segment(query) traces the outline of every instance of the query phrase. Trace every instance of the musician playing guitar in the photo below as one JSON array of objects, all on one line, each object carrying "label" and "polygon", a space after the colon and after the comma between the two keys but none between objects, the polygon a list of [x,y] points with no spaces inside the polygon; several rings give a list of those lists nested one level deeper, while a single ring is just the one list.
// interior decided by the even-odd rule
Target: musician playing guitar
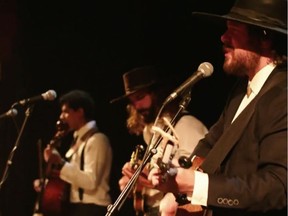
[{"label": "musician playing guitar", "polygon": [[72,216],[104,216],[107,210],[107,206],[111,203],[111,198],[109,192],[109,182],[112,159],[112,151],[108,137],[104,133],[100,132],[94,119],[94,114],[95,106],[93,98],[87,92],[80,90],[73,90],[61,96],[59,100],[61,108],[60,120],[66,123],[69,127],[69,131],[73,132],[74,141],[63,159],[57,150],[49,145],[44,149],[44,158],[46,162],[51,162],[55,164],[56,172],[60,179],[69,184],[70,188],[67,207],[62,214]]},{"label": "musician playing guitar", "polygon": [[[206,158],[201,165],[201,172],[181,167],[176,168],[176,174],[163,184],[156,168],[151,171],[149,176],[154,186],[163,191],[186,193],[190,203],[204,206],[207,215],[220,216],[226,215],[239,216],[282,216],[287,215],[287,46],[282,46],[287,43],[287,1],[265,1],[237,0],[228,13],[223,15],[195,12],[196,17],[204,16],[202,25],[209,25],[219,23],[226,25],[226,30],[220,35],[223,49],[223,69],[226,74],[237,76],[237,81],[230,92],[222,112],[218,119],[211,127],[205,138],[200,141],[190,155],[196,155]],[[275,23],[283,22],[281,26]],[[286,15],[282,17],[278,15],[282,14]]]},{"label": "musician playing guitar", "polygon": [[[111,101],[113,103],[120,100],[125,100],[127,104],[128,117],[126,122],[128,130],[132,134],[142,136],[149,150],[151,149],[150,141],[152,135],[151,128],[156,118],[160,108],[164,100],[171,91],[164,81],[163,76],[159,80],[160,73],[154,66],[145,66],[134,68],[124,74],[123,78],[125,90],[125,95],[119,97]],[[158,216],[160,211],[163,216],[173,215],[169,213],[177,210],[177,203],[174,198],[165,207],[161,205],[164,194],[162,192],[153,188],[147,179],[150,164],[154,164],[154,158],[149,161],[138,180],[144,187],[144,216]],[[179,146],[181,153],[186,152],[188,155],[196,145],[199,139],[203,138],[207,130],[203,123],[193,116],[185,112],[177,121],[174,129],[178,132],[179,138]],[[134,171],[128,161],[122,168],[123,177],[119,181],[119,186],[122,191]],[[160,117],[166,116],[171,119],[175,114],[179,107],[179,101],[175,100],[164,109]],[[159,124],[160,128],[162,123],[160,120]]]}]

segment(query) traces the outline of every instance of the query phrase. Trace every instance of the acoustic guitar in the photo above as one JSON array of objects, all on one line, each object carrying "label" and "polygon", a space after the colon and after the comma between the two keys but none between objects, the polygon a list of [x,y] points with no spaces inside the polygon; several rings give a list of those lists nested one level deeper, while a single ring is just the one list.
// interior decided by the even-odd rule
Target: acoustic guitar
[{"label": "acoustic guitar", "polygon": [[68,189],[69,185],[58,177],[57,175],[54,176],[49,178],[44,190],[42,198],[42,211],[45,216],[62,216],[67,204],[68,200]]},{"label": "acoustic guitar", "polygon": [[[178,203],[179,204],[177,209],[176,216],[203,216],[204,212],[201,206],[199,205],[192,205],[189,200],[188,202],[187,196],[188,195],[184,194],[178,193],[180,194],[174,194]],[[163,152],[163,156],[158,158],[157,160],[157,164],[161,171],[163,180],[165,182],[169,175],[168,170],[173,167],[171,167],[172,161],[172,159],[174,156],[172,149],[174,144],[168,141],[165,147]],[[195,170],[199,170],[199,168],[203,161],[203,158],[201,158],[196,156],[192,158],[192,165],[189,169]]]},{"label": "acoustic guitar", "polygon": [[[137,216],[143,216],[144,214],[144,196],[143,191],[144,193],[144,189],[141,185],[137,184],[136,184],[133,189],[133,206]],[[132,169],[136,170],[139,166],[143,158],[145,151],[145,149],[143,145],[137,145],[135,151],[133,151],[131,156],[130,163]]]},{"label": "acoustic guitar", "polygon": [[[45,184],[43,188],[41,205],[42,211],[45,216],[63,216],[63,212],[66,207],[66,204],[69,198],[68,195],[69,187],[68,183],[60,179],[59,174],[59,170],[57,167],[58,165],[48,161],[46,165],[46,171]],[[57,148],[60,144],[63,137],[67,135],[68,131],[68,127],[66,124],[59,120],[56,124],[57,131],[55,135],[49,144],[51,148]]]}]

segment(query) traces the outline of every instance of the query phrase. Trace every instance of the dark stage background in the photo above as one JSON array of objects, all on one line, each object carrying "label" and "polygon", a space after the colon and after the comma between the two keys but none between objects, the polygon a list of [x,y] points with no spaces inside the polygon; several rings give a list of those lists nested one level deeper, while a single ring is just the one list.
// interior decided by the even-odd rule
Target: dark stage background
[{"label": "dark stage background", "polygon": [[[196,70],[201,62],[208,61],[214,65],[214,72],[212,76],[202,80],[193,87],[191,100],[188,109],[209,127],[216,121],[224,105],[226,97],[235,80],[222,72],[223,55],[221,49],[220,36],[224,28],[208,22],[200,22],[190,15],[192,11],[201,11],[225,13],[234,2],[230,0],[144,0],[67,1],[59,0],[40,1],[26,0],[0,0],[0,110],[3,114],[18,100],[41,94],[52,88],[60,95],[72,89],[80,88],[90,92],[97,103],[97,119],[99,127],[110,137],[114,155],[111,177],[111,193],[114,201],[119,196],[118,181],[121,176],[121,167],[128,160],[136,144],[142,143],[142,138],[128,135],[125,123],[126,116],[125,103],[110,105],[110,100],[123,94],[122,74],[133,67],[149,64],[156,65],[160,70],[164,80],[170,81],[171,87],[176,88]],[[4,216],[32,216],[36,195],[32,186],[33,180],[39,176],[38,167],[37,139],[41,139],[45,146],[55,134],[55,127],[59,112],[57,100],[36,103],[33,109],[28,110],[24,107],[17,107],[18,115],[14,118],[0,119],[0,174],[3,181],[0,190],[0,213]],[[132,215],[132,201],[128,199],[117,215]],[[7,161],[15,144],[17,144],[9,167],[7,179],[3,179],[3,175]],[[25,126],[20,141],[18,135],[23,125]],[[28,116],[28,122],[24,125],[25,116]]]}]

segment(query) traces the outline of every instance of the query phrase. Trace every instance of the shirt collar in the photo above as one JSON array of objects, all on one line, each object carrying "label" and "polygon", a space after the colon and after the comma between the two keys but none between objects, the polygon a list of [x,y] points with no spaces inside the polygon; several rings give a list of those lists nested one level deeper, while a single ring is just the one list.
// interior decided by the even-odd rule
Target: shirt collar
[{"label": "shirt collar", "polygon": [[252,80],[248,82],[248,84],[252,90],[252,91],[254,94],[258,94],[265,82],[273,70],[276,66],[275,64],[271,63],[264,67],[259,71],[256,73]]},{"label": "shirt collar", "polygon": [[75,138],[76,137],[80,138],[88,131],[93,128],[97,127],[96,125],[96,121],[94,120],[92,120],[88,122],[78,130],[73,133],[73,137]]}]

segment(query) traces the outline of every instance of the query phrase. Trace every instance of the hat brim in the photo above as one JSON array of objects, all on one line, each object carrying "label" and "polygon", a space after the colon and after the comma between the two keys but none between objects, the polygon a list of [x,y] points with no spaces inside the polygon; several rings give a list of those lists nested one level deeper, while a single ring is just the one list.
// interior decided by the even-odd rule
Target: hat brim
[{"label": "hat brim", "polygon": [[146,85],[141,86],[141,88],[139,88],[133,91],[131,91],[128,93],[126,93],[126,94],[119,97],[115,98],[111,100],[110,101],[111,104],[121,101],[124,101],[128,99],[128,97],[142,90],[149,88],[155,84],[156,82],[154,81]]},{"label": "hat brim", "polygon": [[119,97],[115,98],[111,100],[110,101],[111,104],[121,101],[125,100],[126,99],[127,100],[129,96],[137,92],[138,91],[140,90],[136,90],[136,91],[131,92],[128,94],[123,95]]},{"label": "hat brim", "polygon": [[230,20],[240,22],[262,28],[267,29],[287,35],[287,29],[286,29],[276,26],[266,23],[259,21],[249,19],[248,17],[237,14],[233,14],[221,15],[214,14],[202,12],[193,12],[192,15],[196,17],[203,17],[213,21],[221,21]]}]

